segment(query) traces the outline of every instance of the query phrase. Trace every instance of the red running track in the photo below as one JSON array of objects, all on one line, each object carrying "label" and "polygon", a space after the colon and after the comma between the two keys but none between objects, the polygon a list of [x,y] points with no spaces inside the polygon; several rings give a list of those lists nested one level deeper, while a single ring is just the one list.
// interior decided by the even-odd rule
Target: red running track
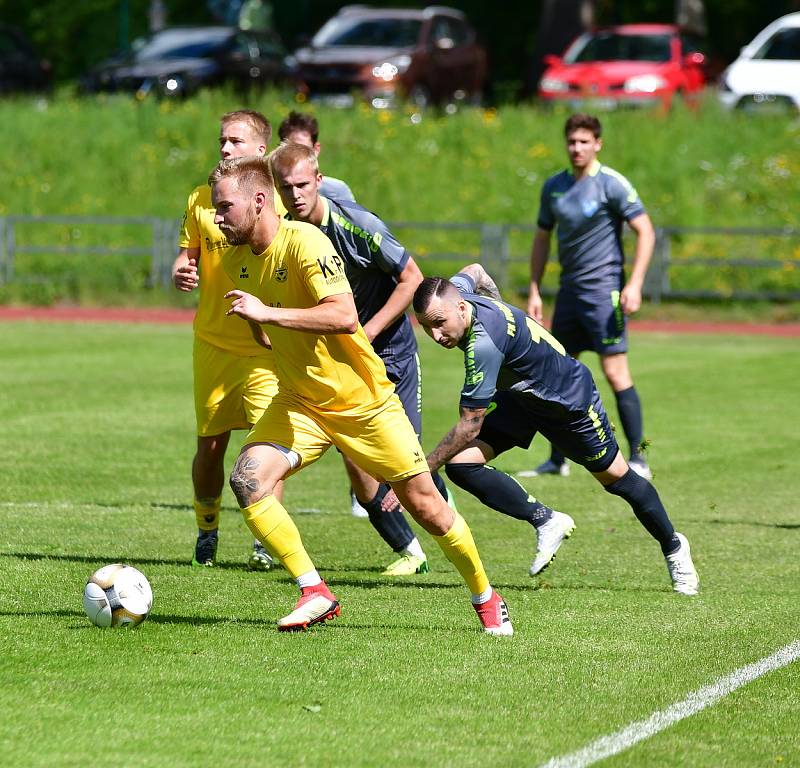
[{"label": "red running track", "polygon": [[[15,307],[1,306],[0,311],[0,321],[36,321],[98,323],[191,323],[195,311],[190,309],[106,308],[76,307]],[[800,338],[800,323],[778,323],[774,324],[760,323],[649,321],[631,321],[630,330],[635,333],[644,332],[746,335],[761,335]]]}]

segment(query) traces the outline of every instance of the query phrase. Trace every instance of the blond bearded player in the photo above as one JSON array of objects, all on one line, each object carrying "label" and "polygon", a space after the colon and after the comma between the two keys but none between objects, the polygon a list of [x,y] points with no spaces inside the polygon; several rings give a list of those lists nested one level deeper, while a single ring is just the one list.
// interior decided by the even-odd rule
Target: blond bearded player
[{"label": "blond bearded player", "polygon": [[[213,567],[216,558],[221,496],[224,483],[224,456],[232,430],[249,428],[258,418],[277,390],[272,353],[257,343],[248,324],[235,317],[226,317],[223,295],[234,287],[221,266],[221,254],[229,245],[215,223],[210,187],[205,184],[195,188],[189,196],[179,240],[179,253],[173,265],[173,281],[177,289],[186,292],[199,288],[199,301],[194,323],[194,395],[197,426],[197,447],[192,466],[194,504],[198,533],[192,564]],[[270,122],[258,112],[241,110],[222,115],[218,150],[222,158],[264,155],[271,138]],[[257,540],[247,563],[253,570],[268,570],[272,560]]]},{"label": "blond bearded player", "polygon": [[217,224],[234,247],[224,253],[223,264],[231,279],[242,287],[228,293],[231,314],[268,328],[279,377],[279,391],[249,434],[231,474],[231,484],[250,530],[284,565],[302,591],[293,611],[278,621],[278,630],[298,630],[340,615],[339,602],[325,584],[305,550],[297,528],[273,492],[277,483],[316,460],[333,444],[368,472],[389,481],[401,502],[423,528],[431,534],[465,580],[484,630],[495,635],[511,635],[513,631],[504,600],[490,586],[467,523],[445,503],[433,483],[422,449],[381,362],[361,327],[342,261],[327,238],[314,225],[280,219],[274,210],[272,173],[263,157],[222,160],[209,178]]}]

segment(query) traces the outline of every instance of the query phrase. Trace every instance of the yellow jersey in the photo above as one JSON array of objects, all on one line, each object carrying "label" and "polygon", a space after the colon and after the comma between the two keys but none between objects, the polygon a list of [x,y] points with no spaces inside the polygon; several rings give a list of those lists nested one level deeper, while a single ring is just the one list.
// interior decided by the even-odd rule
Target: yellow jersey
[{"label": "yellow jersey", "polygon": [[[200,248],[198,267],[200,278],[199,300],[193,327],[196,336],[219,348],[241,356],[263,356],[267,351],[254,340],[248,323],[235,316],[225,316],[230,303],[222,297],[234,287],[222,266],[222,254],[229,246],[225,237],[214,222],[215,211],[211,201],[211,189],[207,184],[195,188],[189,196],[182,222],[179,240],[179,248]],[[279,216],[285,215],[286,210],[276,193],[274,202]]]},{"label": "yellow jersey", "polygon": [[[385,368],[360,325],[355,333],[322,335],[268,325],[265,329],[272,343],[280,390],[293,392],[309,408],[318,412],[362,414],[384,404],[394,391],[394,387],[387,377]],[[311,308],[328,296],[352,292],[344,271],[344,263],[327,237],[316,227],[307,223],[280,219],[277,235],[263,253],[255,255],[247,245],[228,248],[223,254],[223,265],[236,288],[256,296],[266,305],[287,308]]]}]

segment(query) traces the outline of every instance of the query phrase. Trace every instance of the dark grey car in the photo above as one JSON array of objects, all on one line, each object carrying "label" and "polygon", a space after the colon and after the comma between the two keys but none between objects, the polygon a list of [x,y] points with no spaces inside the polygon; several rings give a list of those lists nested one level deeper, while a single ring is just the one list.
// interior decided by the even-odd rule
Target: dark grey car
[{"label": "dark grey car", "polygon": [[232,27],[215,26],[211,27],[177,27],[165,29],[140,42],[129,55],[116,57],[109,60],[86,75],[81,82],[83,92],[130,92],[141,98],[153,91],[160,96],[175,97],[189,95],[202,87],[218,85],[228,82],[244,87],[277,83],[284,78],[284,49],[277,37],[271,34],[245,31]]}]

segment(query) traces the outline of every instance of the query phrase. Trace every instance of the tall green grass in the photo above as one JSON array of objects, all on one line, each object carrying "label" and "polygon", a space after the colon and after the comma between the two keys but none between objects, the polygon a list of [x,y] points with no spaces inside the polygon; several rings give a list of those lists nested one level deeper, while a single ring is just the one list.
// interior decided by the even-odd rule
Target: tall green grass
[{"label": "tall green grass", "polygon": [[[180,219],[189,190],[204,181],[217,160],[218,116],[243,105],[263,111],[276,125],[296,104],[289,93],[270,92],[245,99],[224,91],[210,91],[183,102],[138,101],[125,95],[78,99],[64,95],[49,99],[11,99],[0,101],[0,120],[5,127],[0,169],[4,184],[0,214],[131,215]],[[379,112],[362,106],[349,110],[310,106],[321,121],[322,171],[347,180],[360,202],[390,222],[465,222],[534,225],[543,181],[566,165],[562,128],[566,113],[522,105],[489,110],[467,109],[453,116],[426,115],[416,124],[406,112]],[[796,227],[800,200],[800,120],[795,116],[765,116],[722,112],[711,95],[697,112],[679,107],[670,112],[623,110],[603,115],[606,143],[600,158],[629,177],[637,187],[656,225]],[[797,240],[750,241],[687,236],[674,242],[673,259],[701,256],[716,259],[735,257],[778,259],[784,266],[765,275],[747,271],[735,275],[713,266],[677,271],[677,287],[797,289],[800,246]],[[482,248],[477,232],[399,230],[407,246],[435,271],[447,271],[447,252],[478,257]],[[89,243],[94,236],[86,225],[28,233],[30,245]],[[512,237],[513,283],[523,285],[530,232],[522,232]],[[81,287],[55,286],[30,288],[46,300],[61,296],[81,300]],[[103,234],[112,246],[127,244],[121,233]],[[18,272],[48,269],[20,260]],[[148,270],[148,257],[137,257],[140,272]],[[0,287],[0,301],[16,297]],[[139,290],[142,284],[130,283],[129,290]]]},{"label": "tall green grass", "polygon": [[[5,127],[0,172],[5,180],[0,213],[181,216],[189,189],[204,180],[217,160],[218,116],[242,105],[263,111],[276,125],[296,104],[288,94],[270,93],[244,100],[224,91],[209,91],[184,102],[137,101],[124,95],[80,99],[60,97],[51,100],[11,99],[0,101],[0,119]],[[454,116],[427,115],[415,125],[404,112],[311,107],[321,121],[322,170],[346,179],[362,202],[389,220],[514,223],[534,222],[542,181],[567,164],[561,131],[566,113],[523,105],[491,110],[467,109]],[[602,114],[606,143],[601,158],[633,180],[656,222],[663,225],[784,226],[796,224],[800,168],[800,122],[796,117],[764,116],[722,112],[710,97],[697,112],[678,107],[669,113],[647,110]]]}]

